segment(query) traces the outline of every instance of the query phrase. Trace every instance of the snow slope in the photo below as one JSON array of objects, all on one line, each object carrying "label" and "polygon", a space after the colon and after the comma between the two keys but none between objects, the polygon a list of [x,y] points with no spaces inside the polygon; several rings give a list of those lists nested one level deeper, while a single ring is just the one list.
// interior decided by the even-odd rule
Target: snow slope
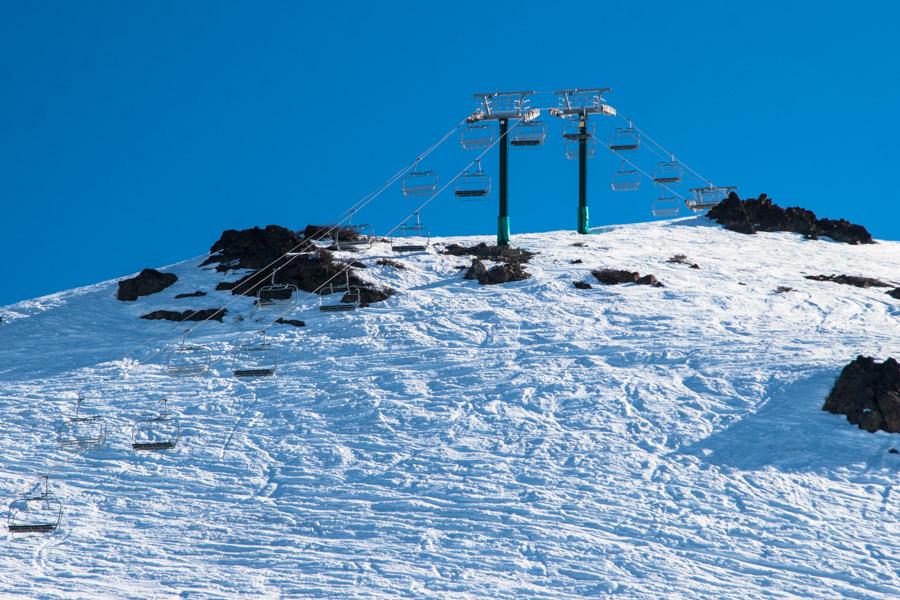
[{"label": "snow slope", "polygon": [[[207,323],[192,340],[212,347],[217,358],[211,378],[177,380],[164,375],[165,351],[179,338],[179,325],[135,318],[156,308],[220,307],[232,297],[211,289],[226,276],[198,267],[202,257],[171,266],[180,279],[173,287],[132,303],[116,302],[113,281],[0,308],[0,488],[8,498],[36,475],[47,473],[66,506],[61,527],[55,534],[6,536],[0,550],[0,596],[140,598],[275,597],[382,598],[900,598],[900,454],[900,436],[862,431],[819,409],[841,367],[858,354],[900,357],[900,303],[880,290],[804,280],[804,274],[850,273],[895,280],[900,276],[900,242],[851,246],[781,234],[742,235],[722,230],[702,217],[608,228],[588,237],[565,232],[514,236],[513,244],[539,252],[528,267],[532,280],[490,287],[463,280],[458,267],[468,260],[431,252],[399,257],[408,270],[372,266],[363,276],[400,291],[386,303],[348,314],[320,314],[308,300],[289,316],[307,321],[307,328],[270,327],[281,360],[277,378],[241,382],[229,376],[229,352],[271,318],[240,297],[223,323]],[[80,389],[111,424],[108,446],[81,454],[57,449],[55,429]],[[182,424],[182,444],[169,454],[137,455],[130,450],[130,425],[166,396]],[[578,290],[571,284],[599,265],[654,273],[667,287],[620,286]],[[664,262],[675,253],[687,254],[701,269]],[[175,293],[208,290],[208,297],[174,300]],[[436,244],[486,242],[488,238],[446,238]],[[388,245],[376,244],[365,257],[390,256]],[[796,291],[773,293],[782,284]]]}]

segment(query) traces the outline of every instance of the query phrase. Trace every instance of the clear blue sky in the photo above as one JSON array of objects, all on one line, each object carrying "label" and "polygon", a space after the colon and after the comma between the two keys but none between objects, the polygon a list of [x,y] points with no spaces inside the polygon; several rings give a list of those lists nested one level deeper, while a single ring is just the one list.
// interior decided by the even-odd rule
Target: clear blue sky
[{"label": "clear blue sky", "polygon": [[[514,2],[117,2],[42,2],[5,0],[0,7],[0,305],[161,265],[204,253],[223,229],[275,223],[293,227],[332,219],[472,110],[472,91],[610,86],[608,101],[716,183],[739,185],[743,196],[766,192],[781,204],[805,206],[826,217],[843,217],[865,225],[879,238],[900,239],[900,199],[892,178],[899,173],[900,56],[895,43],[900,10],[894,2]],[[577,182],[576,164],[564,159],[556,123],[547,145],[537,150],[516,150],[510,159],[512,232],[575,228]],[[613,195],[607,184],[617,162],[605,152],[590,162],[591,224],[647,221],[653,190]],[[496,204],[466,208],[446,194],[423,217],[435,234],[495,233]],[[361,218],[382,231],[395,224],[410,204],[394,189]],[[465,162],[465,152],[447,147],[431,165],[449,177]]]}]

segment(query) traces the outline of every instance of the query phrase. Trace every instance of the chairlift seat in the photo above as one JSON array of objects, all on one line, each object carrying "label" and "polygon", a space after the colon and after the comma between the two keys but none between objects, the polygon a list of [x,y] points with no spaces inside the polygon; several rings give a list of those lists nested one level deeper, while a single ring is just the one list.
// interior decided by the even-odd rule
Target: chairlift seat
[{"label": "chairlift seat", "polygon": [[277,368],[277,353],[266,341],[258,344],[247,344],[240,346],[233,354],[233,375],[238,378],[252,378],[273,376]]},{"label": "chairlift seat", "polygon": [[629,120],[628,127],[615,129],[611,137],[608,145],[611,151],[631,151],[639,149],[640,145],[640,135],[637,130],[633,127]]},{"label": "chairlift seat", "polygon": [[405,197],[430,197],[436,192],[438,185],[438,178],[436,172],[431,170],[423,171],[414,170],[406,174],[403,179],[401,185],[401,191]]},{"label": "chairlift seat", "polygon": [[180,377],[203,375],[209,371],[211,362],[211,354],[208,348],[198,345],[187,344],[182,342],[169,354],[167,362],[166,372],[169,376]]},{"label": "chairlift seat", "polygon": [[678,216],[681,202],[680,199],[674,196],[661,196],[654,201],[651,211],[654,217],[671,217]]},{"label": "chairlift seat", "polygon": [[[350,286],[349,282],[345,285],[336,286],[332,285],[328,288],[329,293],[320,295],[319,300],[319,310],[322,312],[342,312],[351,311],[359,308],[361,301],[360,289]],[[327,302],[326,297],[338,293],[342,294],[340,299],[336,302]],[[349,297],[349,301],[345,300]]]},{"label": "chairlift seat", "polygon": [[134,450],[149,451],[158,451],[167,450],[175,448],[176,443],[172,441],[160,441],[158,442],[136,442],[132,443],[132,447]]},{"label": "chairlift seat", "polygon": [[48,523],[44,524],[12,524],[8,526],[9,533],[44,533],[51,532],[57,529],[58,525],[54,523]]},{"label": "chairlift seat", "polygon": [[42,492],[34,493],[34,487],[10,505],[7,525],[9,533],[49,533],[55,531],[60,525],[62,514],[62,505],[58,498],[50,490],[45,476]]},{"label": "chairlift seat", "polygon": [[164,408],[163,415],[142,419],[135,422],[132,431],[132,450],[137,451],[162,451],[172,449],[176,447],[180,437],[180,428],[176,419],[170,418]]},{"label": "chairlift seat", "polygon": [[488,147],[496,140],[496,132],[492,125],[485,123],[472,123],[463,129],[460,135],[460,145],[464,150],[480,149]]},{"label": "chairlift seat", "polygon": [[547,135],[547,129],[546,124],[537,120],[523,122],[514,128],[510,141],[510,145],[520,147],[531,147],[543,145]]},{"label": "chairlift seat", "polygon": [[102,445],[106,438],[106,427],[103,417],[98,415],[89,417],[81,416],[70,417],[63,423],[58,435],[58,443],[61,448],[69,449],[76,448],[84,450]]},{"label": "chairlift seat", "polygon": [[640,185],[640,174],[636,169],[627,168],[624,160],[619,170],[615,174],[611,182],[611,187],[612,191],[620,192],[635,191],[639,189]]}]

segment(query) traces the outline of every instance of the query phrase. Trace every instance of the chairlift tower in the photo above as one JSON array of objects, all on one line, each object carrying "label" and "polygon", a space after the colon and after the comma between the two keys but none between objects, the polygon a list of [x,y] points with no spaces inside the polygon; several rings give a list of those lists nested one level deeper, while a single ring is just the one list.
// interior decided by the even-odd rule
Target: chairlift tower
[{"label": "chairlift tower", "polygon": [[466,119],[469,124],[493,120],[497,121],[499,125],[499,183],[498,188],[499,202],[497,240],[497,246],[508,246],[510,241],[510,228],[508,208],[508,125],[510,119],[517,119],[527,123],[536,120],[540,115],[540,109],[530,107],[530,97],[534,91],[514,91],[512,92],[500,92],[478,93],[473,95],[478,102],[477,109]]},{"label": "chairlift tower", "polygon": [[555,91],[559,104],[558,108],[551,108],[549,112],[553,115],[565,119],[577,119],[578,127],[577,132],[563,134],[567,140],[574,140],[578,142],[579,176],[579,197],[577,231],[581,234],[588,234],[589,220],[587,197],[587,171],[588,143],[592,137],[588,127],[589,116],[593,114],[612,116],[616,115],[616,110],[604,102],[603,94],[612,91],[611,88],[587,88]]}]

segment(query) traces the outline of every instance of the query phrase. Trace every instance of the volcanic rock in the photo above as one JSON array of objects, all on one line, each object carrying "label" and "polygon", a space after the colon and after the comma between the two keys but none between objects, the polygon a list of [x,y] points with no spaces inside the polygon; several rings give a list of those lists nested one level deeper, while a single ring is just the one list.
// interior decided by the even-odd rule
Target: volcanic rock
[{"label": "volcanic rock", "polygon": [[515,262],[526,263],[536,254],[523,249],[506,246],[492,246],[484,243],[480,243],[474,246],[467,247],[456,244],[450,244],[444,250],[443,254],[458,256],[474,256],[481,259],[487,259],[500,262]]},{"label": "volcanic rock", "polygon": [[845,366],[825,402],[823,410],[833,413],[846,415],[848,421],[870,432],[881,430],[894,433],[900,433],[900,364],[894,358],[888,358],[882,363],[877,363],[874,358],[859,356],[854,361]]},{"label": "volcanic rock", "polygon": [[877,287],[891,287],[890,284],[881,281],[877,279],[867,277],[848,275],[807,275],[806,279],[817,281],[828,281],[862,288]]},{"label": "volcanic rock", "polygon": [[592,287],[590,283],[580,281],[576,281],[572,284],[578,289],[592,289]]},{"label": "volcanic rock", "polygon": [[301,251],[311,243],[303,241],[299,234],[278,225],[269,225],[262,229],[258,227],[242,230],[226,230],[210,250],[211,255],[201,266],[218,263],[216,270],[223,272],[234,269],[260,269],[282,257],[286,252]]},{"label": "volcanic rock", "polygon": [[670,263],[687,265],[693,269],[700,269],[699,265],[690,261],[686,255],[680,254],[676,254],[668,259],[666,262]]},{"label": "volcanic rock", "polygon": [[381,258],[376,261],[376,265],[383,266],[390,266],[399,270],[405,270],[406,266],[402,263],[391,259],[385,258]]},{"label": "volcanic rock", "polygon": [[464,276],[465,279],[474,279],[483,285],[491,285],[523,280],[530,278],[532,276],[525,271],[521,263],[516,261],[499,263],[489,269],[477,258],[472,260],[472,264]]},{"label": "volcanic rock", "polygon": [[156,293],[174,284],[177,280],[177,276],[172,273],[163,273],[154,269],[143,269],[139,275],[129,279],[120,280],[118,284],[117,299],[123,301],[134,301],[139,297]]},{"label": "volcanic rock", "polygon": [[193,292],[177,294],[174,299],[178,299],[194,297],[202,297],[207,295],[206,292],[197,290]]},{"label": "volcanic rock", "polygon": [[900,287],[894,289],[887,292],[887,294],[896,299],[900,299]]},{"label": "volcanic rock", "polygon": [[183,312],[167,310],[157,310],[140,317],[142,319],[154,320],[187,321],[199,321],[214,320],[220,322],[227,311],[223,308],[215,308],[211,309],[189,310]]},{"label": "volcanic rock", "polygon": [[282,324],[291,325],[297,327],[305,327],[305,322],[301,320],[289,319],[279,318],[273,322],[277,324]]}]

